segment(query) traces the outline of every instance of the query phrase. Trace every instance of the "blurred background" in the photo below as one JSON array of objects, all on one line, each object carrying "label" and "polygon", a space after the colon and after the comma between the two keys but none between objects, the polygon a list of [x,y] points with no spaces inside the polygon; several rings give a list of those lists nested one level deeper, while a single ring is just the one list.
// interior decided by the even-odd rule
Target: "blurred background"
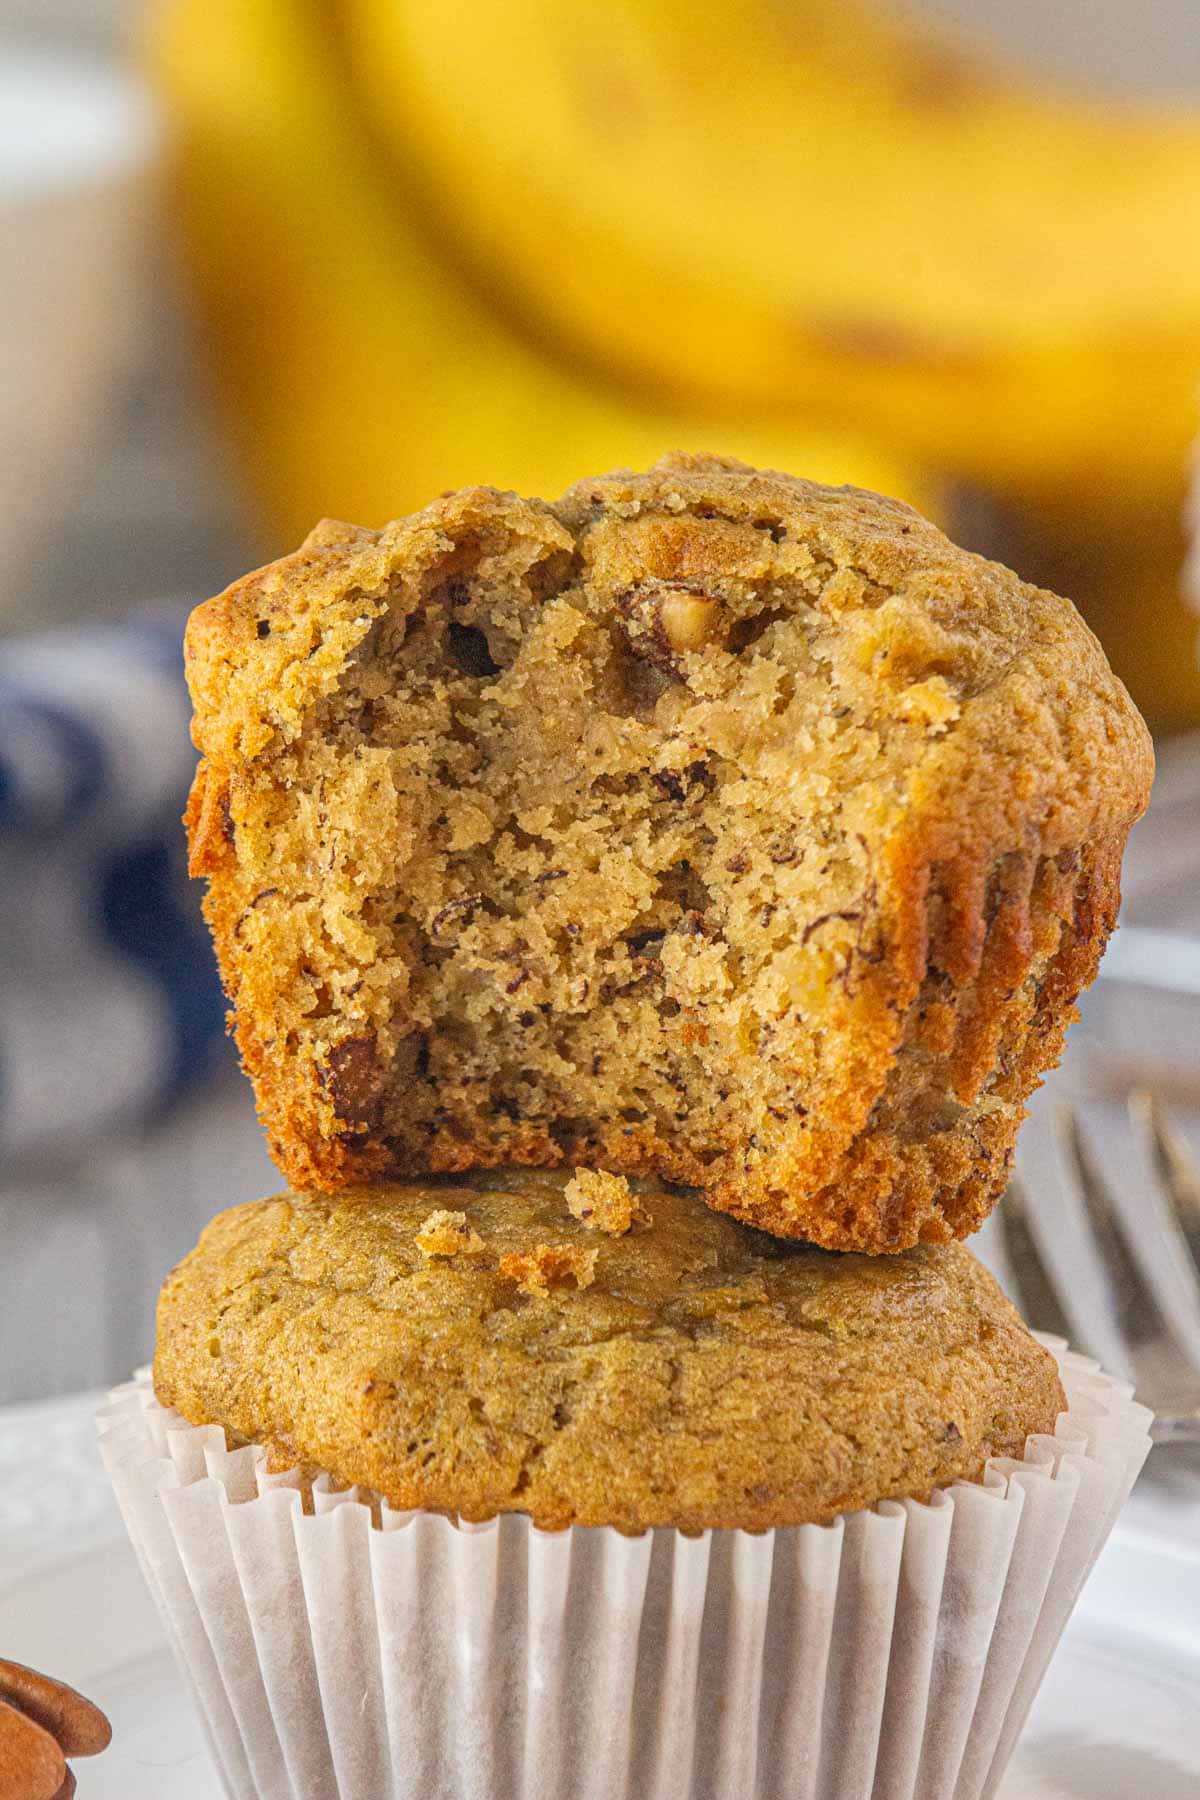
[{"label": "blurred background", "polygon": [[[1200,417],[1200,36],[1193,0],[862,0],[611,0],[0,0],[0,1402],[117,1381],[149,1349],[155,1288],[211,1212],[276,1184],[230,1046],[178,824],[193,764],[178,642],[188,607],[249,567],[293,546],[322,514],[377,524],[471,480],[552,496],[578,476],[683,447],[902,493],[962,540],[1077,601],[1160,738],[1171,796],[1135,836],[1126,883],[1130,916],[1157,927],[1200,930],[1200,576],[1189,576],[1189,476]],[[1171,1015],[1175,1063],[1200,1068],[1200,1033]]]}]

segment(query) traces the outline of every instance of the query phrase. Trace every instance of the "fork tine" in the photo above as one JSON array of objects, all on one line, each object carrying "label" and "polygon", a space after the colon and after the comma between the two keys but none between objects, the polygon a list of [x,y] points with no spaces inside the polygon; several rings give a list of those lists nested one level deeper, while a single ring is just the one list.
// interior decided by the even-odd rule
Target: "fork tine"
[{"label": "fork tine", "polygon": [[1106,1101],[1076,1102],[1076,1114],[1092,1168],[1102,1171],[1104,1188],[1121,1225],[1125,1245],[1140,1266],[1143,1277],[1179,1344],[1184,1348],[1200,1379],[1200,1281],[1174,1218],[1158,1164],[1158,1152],[1146,1120],[1131,1106],[1128,1092],[1120,1104]]},{"label": "fork tine", "polygon": [[1128,1102],[1131,1119],[1147,1145],[1182,1244],[1196,1274],[1200,1277],[1200,1172],[1183,1137],[1176,1129],[1165,1104],[1160,1097],[1144,1089],[1132,1091]]},{"label": "fork tine", "polygon": [[1000,1229],[1007,1264],[1015,1287],[1019,1309],[1026,1320],[1034,1328],[1071,1341],[1079,1341],[1064,1312],[1030,1226],[1027,1194],[1021,1176],[1014,1174],[998,1213]]},{"label": "fork tine", "polygon": [[1128,1245],[1113,1202],[1085,1144],[1078,1115],[1074,1108],[1064,1103],[1054,1109],[1055,1136],[1065,1152],[1076,1181],[1091,1233],[1115,1302],[1119,1323],[1127,1342],[1132,1346],[1145,1337],[1147,1326],[1157,1319],[1158,1306]]},{"label": "fork tine", "polygon": [[1127,1240],[1126,1228],[1085,1142],[1077,1112],[1064,1102],[1054,1110],[1054,1129],[1072,1175],[1107,1279],[1118,1326],[1126,1344],[1136,1383],[1149,1403],[1157,1409],[1195,1406],[1200,1381]]}]

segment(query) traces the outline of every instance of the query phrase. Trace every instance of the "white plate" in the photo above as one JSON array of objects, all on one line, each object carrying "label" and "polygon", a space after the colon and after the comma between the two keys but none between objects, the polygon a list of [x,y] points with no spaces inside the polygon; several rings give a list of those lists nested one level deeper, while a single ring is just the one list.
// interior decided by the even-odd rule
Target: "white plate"
[{"label": "white plate", "polygon": [[[1200,1773],[1200,1551],[1136,1530],[1114,1535],[1051,1670],[1001,1793],[1006,1800],[1198,1800]],[[114,1724],[114,1743],[104,1757],[79,1769],[86,1800],[217,1800],[222,1792],[182,1680],[165,1646],[161,1626],[127,1544],[103,1543],[0,1585],[0,1644],[5,1654],[47,1669],[81,1687],[105,1709]]]}]

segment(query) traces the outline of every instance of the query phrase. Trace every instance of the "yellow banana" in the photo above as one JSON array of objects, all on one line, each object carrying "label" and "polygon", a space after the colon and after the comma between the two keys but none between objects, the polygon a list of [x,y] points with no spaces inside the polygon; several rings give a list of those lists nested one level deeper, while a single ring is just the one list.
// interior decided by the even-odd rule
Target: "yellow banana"
[{"label": "yellow banana", "polygon": [[1088,504],[1018,504],[992,523],[989,546],[1032,582],[1069,594],[1101,641],[1112,664],[1155,732],[1165,733],[1200,724],[1200,622],[1185,593],[1186,532],[1184,483],[1180,481],[1153,506],[1128,504],[1127,497],[1099,486]]},{"label": "yellow banana", "polygon": [[1074,594],[1079,610],[1105,647],[1106,654],[1154,731],[1167,734],[1200,724],[1200,621],[1184,597],[1181,553],[1154,560],[1138,558],[1127,564],[1112,563],[1074,571]]},{"label": "yellow banana", "polygon": [[172,0],[156,9],[146,52],[175,124],[174,197],[178,225],[207,325],[212,365],[245,467],[274,543],[294,542],[323,512],[374,523],[423,503],[443,488],[482,481],[550,495],[589,469],[648,462],[670,446],[711,447],[758,462],[896,491],[933,511],[932,488],[912,467],[842,431],[812,426],[799,411],[754,421],[732,407],[693,408],[628,397],[512,325],[436,248],[387,161],[379,157],[350,105],[319,0]]},{"label": "yellow banana", "polygon": [[1194,428],[1200,363],[1200,118],[1074,102],[988,74],[930,37],[839,0],[553,0],[343,0],[347,46],[364,102],[459,256],[514,301],[528,321],[611,375],[635,376],[697,403],[785,415],[796,406],[879,431],[908,449],[994,486],[1067,491],[1103,472],[1147,494],[1176,481]]}]

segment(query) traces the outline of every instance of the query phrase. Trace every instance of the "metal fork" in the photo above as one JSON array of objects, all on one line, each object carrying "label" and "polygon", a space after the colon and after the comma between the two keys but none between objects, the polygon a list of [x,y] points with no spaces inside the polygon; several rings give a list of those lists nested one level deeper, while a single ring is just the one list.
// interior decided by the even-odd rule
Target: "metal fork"
[{"label": "metal fork", "polygon": [[1160,1096],[1141,1087],[1120,1101],[1084,1102],[1045,1094],[1030,1116],[1019,1144],[1015,1177],[998,1211],[998,1235],[1016,1300],[1030,1325],[1063,1337],[1134,1382],[1138,1395],[1156,1413],[1152,1434],[1156,1443],[1200,1443],[1200,1166]]}]

